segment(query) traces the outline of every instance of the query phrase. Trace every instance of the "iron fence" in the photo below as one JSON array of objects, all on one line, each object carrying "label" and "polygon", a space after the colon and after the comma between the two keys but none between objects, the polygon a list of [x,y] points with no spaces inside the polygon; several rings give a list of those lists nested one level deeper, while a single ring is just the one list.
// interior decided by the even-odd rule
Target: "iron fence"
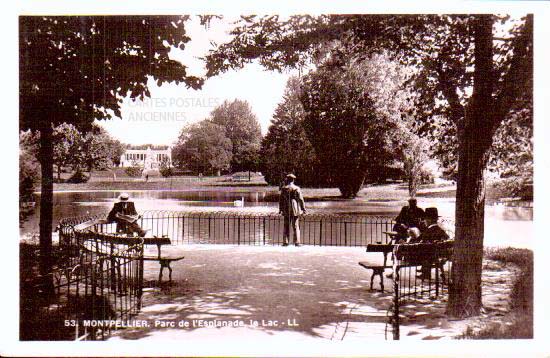
[{"label": "iron fence", "polygon": [[395,245],[392,255],[393,265],[393,301],[389,308],[388,323],[392,326],[393,339],[399,340],[400,334],[401,308],[407,300],[444,298],[448,297],[448,292],[452,279],[451,275],[452,267],[452,255],[453,239],[443,242]]},{"label": "iron fence", "polygon": [[[58,228],[60,241],[54,252],[55,264],[51,273],[54,289],[53,294],[42,292],[39,282],[31,277],[22,280],[21,295],[21,340],[94,340],[103,339],[114,329],[124,326],[125,322],[140,311],[141,305],[143,274],[143,242],[138,239],[129,240],[110,235],[74,230],[74,226],[91,217],[64,219]],[[32,259],[37,254],[29,252],[27,256],[23,255],[21,265],[32,265]]]},{"label": "iron fence", "polygon": [[[241,212],[210,212],[144,211],[138,222],[143,229],[149,230],[148,235],[169,237],[173,244],[226,244],[249,245],[279,245],[283,243],[284,225],[284,216],[273,213]],[[370,243],[381,242],[386,243],[389,239],[384,231],[391,231],[394,224],[392,218],[367,215],[310,214],[300,217],[299,222],[302,244],[320,246],[365,246]],[[100,224],[97,229],[101,232],[116,232],[116,223]],[[105,214],[92,217],[97,219],[105,218]],[[69,220],[66,222],[77,222],[79,218]]]}]

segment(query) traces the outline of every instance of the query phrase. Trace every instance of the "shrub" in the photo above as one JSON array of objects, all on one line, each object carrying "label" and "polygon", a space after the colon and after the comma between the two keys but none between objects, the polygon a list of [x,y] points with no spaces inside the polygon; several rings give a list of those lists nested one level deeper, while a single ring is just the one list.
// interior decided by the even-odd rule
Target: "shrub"
[{"label": "shrub", "polygon": [[89,179],[89,175],[87,175],[79,169],[77,169],[77,171],[66,181],[69,183],[73,183],[75,184],[80,183],[84,183],[88,181]]},{"label": "shrub", "polygon": [[134,164],[134,165],[127,167],[124,170],[126,174],[130,177],[140,177],[142,174],[142,170],[141,166]]},{"label": "shrub", "polygon": [[20,201],[24,202],[29,201],[33,201],[32,193],[34,192],[36,186],[40,181],[40,166],[36,158],[25,151],[21,151],[19,158],[19,191]]},{"label": "shrub", "polygon": [[533,252],[527,249],[507,248],[485,249],[485,258],[511,264],[517,265],[521,272],[515,279],[510,299],[510,304],[512,311],[508,317],[508,324],[494,322],[487,325],[477,332],[475,332],[469,326],[461,338],[482,339],[500,339],[523,338],[533,338]]}]

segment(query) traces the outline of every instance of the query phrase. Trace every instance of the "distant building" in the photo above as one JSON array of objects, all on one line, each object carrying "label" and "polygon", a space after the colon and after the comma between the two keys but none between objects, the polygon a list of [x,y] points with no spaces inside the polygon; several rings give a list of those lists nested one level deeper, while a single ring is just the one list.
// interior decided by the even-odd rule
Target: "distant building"
[{"label": "distant building", "polygon": [[172,165],[171,154],[171,150],[170,146],[165,149],[151,149],[151,146],[146,149],[126,149],[125,153],[121,156],[120,163],[120,167],[126,167],[131,166],[135,164],[142,166],[146,170],[158,170],[162,161],[166,160],[168,165],[171,166]]}]

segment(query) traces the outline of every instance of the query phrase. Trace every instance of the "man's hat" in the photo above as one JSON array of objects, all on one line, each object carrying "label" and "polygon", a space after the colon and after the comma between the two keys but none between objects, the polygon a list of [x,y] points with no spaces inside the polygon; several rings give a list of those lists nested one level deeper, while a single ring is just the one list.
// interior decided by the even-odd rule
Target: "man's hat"
[{"label": "man's hat", "polygon": [[430,218],[435,220],[439,217],[438,213],[438,209],[435,207],[430,207],[425,209],[425,218]]},{"label": "man's hat", "polygon": [[119,200],[122,201],[127,201],[129,198],[129,194],[127,193],[123,193],[119,196]]},{"label": "man's hat", "polygon": [[410,203],[412,202],[417,203],[417,199],[413,197],[410,197],[408,200],[409,204]]},{"label": "man's hat", "polygon": [[296,176],[294,174],[290,173],[286,175],[286,178],[296,179]]}]

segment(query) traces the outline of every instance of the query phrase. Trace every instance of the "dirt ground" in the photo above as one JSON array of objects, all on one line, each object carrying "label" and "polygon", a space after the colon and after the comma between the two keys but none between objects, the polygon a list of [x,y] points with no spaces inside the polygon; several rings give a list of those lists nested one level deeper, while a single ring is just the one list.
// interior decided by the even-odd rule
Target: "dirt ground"
[{"label": "dirt ground", "polygon": [[[186,258],[174,264],[173,283],[157,288],[155,283],[159,267],[156,262],[147,262],[145,279],[149,286],[144,294],[142,312],[133,319],[147,321],[147,327],[129,328],[116,331],[109,341],[131,340],[160,341],[184,341],[192,346],[203,347],[210,344],[243,344],[252,341],[261,348],[263,344],[275,345],[301,344],[305,346],[330,343],[363,344],[367,341],[391,340],[392,336],[386,315],[392,299],[390,278],[385,278],[386,292],[376,291],[379,287],[375,279],[375,291],[369,291],[370,272],[360,267],[358,260],[381,264],[382,255],[378,253],[366,253],[364,248],[303,246],[299,247],[262,246],[189,245],[171,248],[185,252]],[[503,319],[508,311],[508,301],[516,268],[511,266],[505,267],[494,261],[486,261],[483,273],[483,301],[485,309],[481,317],[458,321],[449,320],[444,314],[446,301],[439,299],[410,300],[403,305],[401,324],[401,340],[409,341],[454,339],[461,335],[468,325],[475,327],[487,321]]]}]

